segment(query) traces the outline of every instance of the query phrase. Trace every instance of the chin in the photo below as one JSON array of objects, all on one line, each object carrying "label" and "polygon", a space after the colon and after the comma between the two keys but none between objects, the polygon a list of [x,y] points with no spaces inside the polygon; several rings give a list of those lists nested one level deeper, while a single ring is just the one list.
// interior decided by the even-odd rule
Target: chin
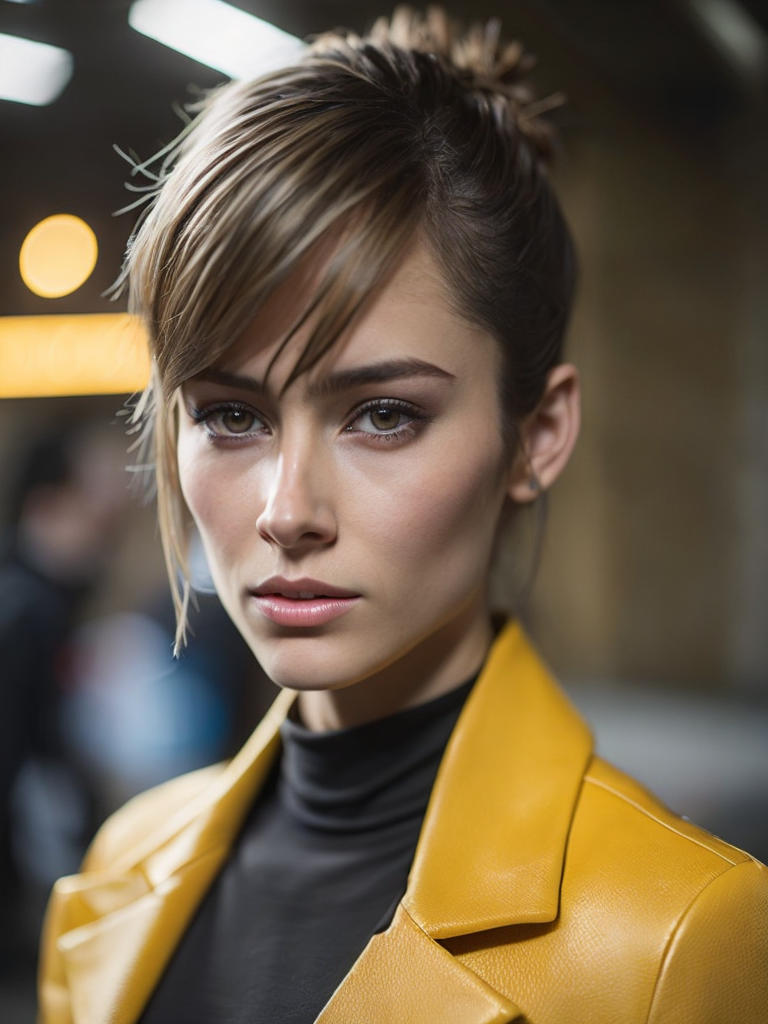
[{"label": "chin", "polygon": [[307,634],[266,638],[246,635],[250,648],[271,681],[281,688],[302,692],[341,689],[375,673],[378,666],[372,661],[365,665],[353,657],[348,640],[345,644],[337,638]]}]

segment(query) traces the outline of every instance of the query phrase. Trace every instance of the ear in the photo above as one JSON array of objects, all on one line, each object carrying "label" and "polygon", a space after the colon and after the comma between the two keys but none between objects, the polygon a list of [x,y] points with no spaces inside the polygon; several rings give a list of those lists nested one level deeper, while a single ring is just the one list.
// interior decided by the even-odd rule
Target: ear
[{"label": "ear", "polygon": [[507,494],[517,503],[532,502],[541,491],[549,488],[559,476],[568,461],[578,436],[580,424],[580,390],[577,370],[571,364],[560,364],[549,373],[542,398],[537,407],[519,426],[518,448],[513,462]]}]

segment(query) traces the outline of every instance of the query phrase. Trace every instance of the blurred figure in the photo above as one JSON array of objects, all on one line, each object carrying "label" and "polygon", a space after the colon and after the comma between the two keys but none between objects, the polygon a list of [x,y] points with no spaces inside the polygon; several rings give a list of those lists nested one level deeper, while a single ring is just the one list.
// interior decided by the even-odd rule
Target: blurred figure
[{"label": "blurred figure", "polygon": [[69,686],[62,704],[61,725],[65,746],[87,780],[95,798],[94,821],[99,822],[133,795],[174,776],[234,755],[274,699],[275,690],[217,598],[199,537],[193,529],[190,539],[190,572],[195,595],[190,612],[190,644],[174,659],[175,614],[169,587],[153,590],[138,606],[113,614],[90,618],[75,631],[70,642]]},{"label": "blurred figure", "polygon": [[233,755],[274,698],[274,689],[213,593],[199,593],[190,619],[194,634],[188,647],[177,660],[172,655],[175,622],[170,594],[166,590],[144,609],[101,617],[88,622],[74,635],[72,672],[73,684],[63,704],[63,728],[73,757],[89,779],[97,803],[96,818],[100,820],[137,793],[177,775]]},{"label": "blurred figure", "polygon": [[[35,442],[19,461],[15,484],[10,490],[9,526],[0,540],[0,905],[3,909],[2,942],[17,950],[22,909],[17,820],[13,796],[25,766],[36,765],[25,781],[26,804],[30,793],[38,794],[40,805],[28,810],[51,826],[50,843],[38,843],[41,861],[57,849],[55,814],[62,802],[88,806],[82,789],[63,752],[59,716],[61,697],[67,681],[67,641],[81,603],[98,581],[119,529],[127,494],[123,460],[116,459],[114,441],[92,425],[54,429]],[[70,867],[59,854],[49,869],[55,874]],[[71,853],[74,863],[88,834],[75,838]],[[43,779],[56,780],[57,793],[51,793]],[[83,831],[89,827],[87,812],[81,814]]]}]

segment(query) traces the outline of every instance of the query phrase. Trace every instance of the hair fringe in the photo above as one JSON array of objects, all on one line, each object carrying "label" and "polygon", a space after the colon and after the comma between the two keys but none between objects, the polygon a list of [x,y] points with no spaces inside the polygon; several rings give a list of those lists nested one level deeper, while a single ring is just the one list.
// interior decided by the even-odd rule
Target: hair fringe
[{"label": "hair fringe", "polygon": [[317,36],[299,63],[251,82],[232,82],[184,108],[180,133],[147,160],[114,147],[130,167],[128,190],[136,198],[119,212],[139,211],[119,276],[107,293],[115,299],[129,289],[129,309],[142,317],[153,345],[152,380],[131,414],[137,476],[152,486],[158,501],[159,526],[178,625],[173,649],[177,655],[186,641],[191,593],[187,549],[189,517],[181,495],[176,455],[174,394],[182,383],[222,357],[278,286],[310,264],[324,269],[270,365],[301,328],[310,330],[284,387],[313,366],[347,328],[419,232],[437,256],[458,312],[516,352],[506,355],[501,405],[511,419],[531,411],[542,376],[559,356],[572,287],[570,239],[543,167],[554,153],[555,130],[540,117],[565,102],[562,93],[539,99],[528,80],[536,59],[518,42],[503,43],[497,18],[464,31],[438,7],[421,14],[402,4],[389,19],[379,19],[365,38],[343,30]]}]

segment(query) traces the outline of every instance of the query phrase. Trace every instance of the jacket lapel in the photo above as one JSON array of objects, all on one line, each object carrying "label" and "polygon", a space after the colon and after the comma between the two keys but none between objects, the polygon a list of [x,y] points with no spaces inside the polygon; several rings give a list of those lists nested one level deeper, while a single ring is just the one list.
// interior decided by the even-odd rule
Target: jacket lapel
[{"label": "jacket lapel", "polygon": [[280,696],[242,750],[209,786],[170,820],[104,871],[94,871],[59,881],[52,898],[48,928],[58,936],[59,970],[48,970],[49,990],[45,995],[49,1011],[45,1024],[72,1021],[76,1024],[133,1024],[140,1014],[197,907],[219,871],[279,747],[278,728],[296,695],[286,691]]},{"label": "jacket lapel", "polygon": [[454,958],[438,940],[516,924],[553,921],[558,914],[560,884],[567,840],[576,800],[592,750],[590,732],[541,663],[519,626],[512,622],[499,636],[454,730],[436,780],[402,904],[387,931],[374,937],[320,1016],[316,1024],[346,1024],[357,1019],[376,1024],[486,1024],[524,1020],[518,1007]]},{"label": "jacket lapel", "polygon": [[315,1024],[351,1024],[358,1021],[370,1024],[504,1024],[523,1019],[518,1008],[465,967],[418,926],[401,904],[388,931],[374,936],[318,1019]]},{"label": "jacket lapel", "polygon": [[[518,625],[507,625],[494,645],[451,738],[434,787],[404,898],[388,930],[373,937],[318,1019],[317,1024],[446,1024],[500,1024],[523,1019],[517,1006],[468,969],[439,943],[443,939],[513,924],[553,921],[558,914],[560,881],[570,822],[592,745],[588,730],[542,665]],[[191,918],[221,866],[277,751],[279,727],[295,695],[282,694],[241,752],[206,790],[156,832],[111,866],[108,873],[94,872],[60,882],[51,907],[53,934],[59,934],[60,977],[50,970],[49,1024],[134,1024]]]},{"label": "jacket lapel", "polygon": [[432,938],[441,939],[515,924],[551,922],[557,915],[565,850],[576,801],[593,748],[589,730],[544,666],[517,623],[506,625],[493,647],[450,740],[438,774],[419,841],[404,903],[412,917]]},{"label": "jacket lapel", "polygon": [[[71,1016],[75,1024],[131,1024],[137,1019],[192,915],[226,856],[226,849],[220,848],[208,852],[141,896],[93,923],[82,925],[63,935],[58,942],[71,999]],[[86,891],[83,895],[90,899],[95,893]]]}]

